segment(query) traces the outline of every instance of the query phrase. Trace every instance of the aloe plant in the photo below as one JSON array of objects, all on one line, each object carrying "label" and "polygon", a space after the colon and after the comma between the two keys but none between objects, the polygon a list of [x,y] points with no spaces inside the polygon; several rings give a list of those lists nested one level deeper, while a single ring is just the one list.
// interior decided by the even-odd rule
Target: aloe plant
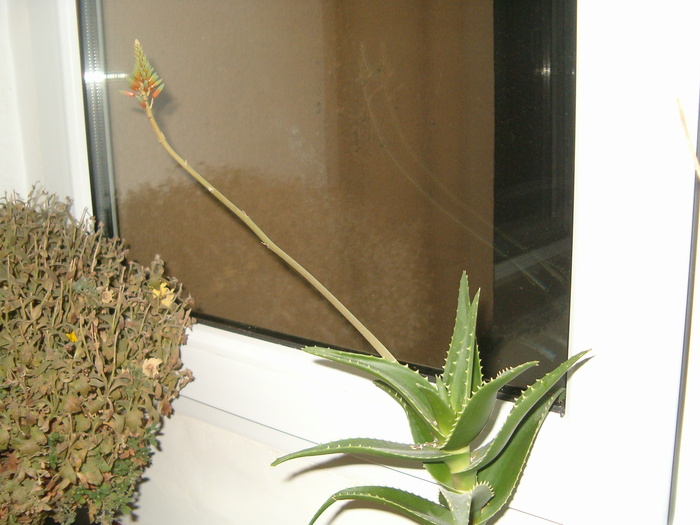
[{"label": "aloe plant", "polygon": [[295,458],[342,453],[368,455],[414,461],[422,464],[440,486],[440,502],[435,502],[398,489],[379,486],[354,487],[336,492],[323,504],[310,523],[314,522],[335,501],[352,499],[370,501],[390,507],[425,525],[462,525],[486,523],[507,503],[519,478],[536,435],[552,405],[564,392],[558,383],[571,367],[583,357],[586,351],[573,356],[525,390],[514,404],[504,423],[492,439],[480,447],[473,449],[472,444],[483,432],[493,411],[499,389],[538,363],[533,361],[506,370],[490,381],[483,380],[475,334],[479,292],[470,302],[468,281],[465,273],[460,284],[456,321],[443,372],[432,382],[422,375],[406,366],[377,357],[318,347],[304,348],[308,353],[362,370],[377,378],[375,383],[403,407],[409,423],[414,443],[400,443],[368,438],[346,439],[323,444],[286,455],[276,460],[273,466]]},{"label": "aloe plant", "polygon": [[489,442],[475,449],[472,444],[483,432],[493,412],[499,389],[536,364],[531,362],[506,370],[490,381],[483,380],[475,334],[479,292],[471,301],[466,273],[461,278],[455,328],[442,373],[432,382],[422,375],[397,361],[391,353],[345,306],[312,275],[276,244],[243,212],[223,195],[172,148],[157,123],[151,107],[165,85],[149,63],[137,39],[135,43],[136,64],[130,80],[130,90],[123,93],[137,98],[145,112],[160,144],[181,167],[233,213],[270,249],[318,290],[371,344],[380,357],[318,347],[306,347],[304,351],[366,372],[376,377],[375,384],[400,404],[407,417],[414,442],[405,444],[368,438],[346,439],[316,446],[280,457],[273,466],[295,458],[341,453],[361,454],[415,461],[422,465],[439,484],[440,494],[437,502],[398,489],[379,486],[363,486],[342,490],[332,495],[313,516],[311,524],[337,500],[365,500],[395,509],[421,524],[440,525],[464,525],[486,523],[507,503],[520,476],[537,433],[552,405],[564,393],[558,382],[586,352],[577,354],[530,386],[514,404],[502,427]]}]

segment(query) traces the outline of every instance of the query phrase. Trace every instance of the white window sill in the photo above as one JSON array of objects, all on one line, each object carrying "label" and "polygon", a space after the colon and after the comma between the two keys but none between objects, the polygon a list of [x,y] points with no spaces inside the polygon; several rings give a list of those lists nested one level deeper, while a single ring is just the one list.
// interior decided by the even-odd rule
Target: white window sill
[{"label": "white window sill", "polygon": [[[356,436],[381,438],[407,442],[411,437],[402,409],[388,396],[374,385],[369,377],[294,349],[199,324],[195,326],[182,352],[184,363],[195,373],[195,382],[187,386],[174,404],[175,414],[165,425],[161,442],[162,448],[148,472],[149,481],[142,486],[137,516],[148,524],[151,519],[165,520],[169,523],[188,523],[192,520],[227,523],[225,517],[240,523],[253,523],[263,507],[266,523],[301,523],[310,518],[321,503],[336,490],[356,485],[375,484],[399,487],[432,499],[437,497],[438,490],[425,471],[398,462],[379,465],[368,458],[333,456],[295,460],[273,468],[269,464],[280,455],[325,441]],[[384,525],[413,523],[404,517],[374,508],[353,505],[353,512],[344,512],[334,518],[333,525],[375,523]],[[506,525],[543,525],[550,522],[515,508],[507,511],[499,523]],[[323,517],[329,522],[344,505],[337,504]],[[499,420],[508,410],[496,410]],[[277,503],[270,505],[265,501],[269,495]],[[553,413],[551,421],[561,419]]]}]

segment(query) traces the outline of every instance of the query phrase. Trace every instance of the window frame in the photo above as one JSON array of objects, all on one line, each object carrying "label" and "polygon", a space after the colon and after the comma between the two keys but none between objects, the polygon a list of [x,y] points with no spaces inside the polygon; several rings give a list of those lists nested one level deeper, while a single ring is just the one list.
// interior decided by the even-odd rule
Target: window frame
[{"label": "window frame", "polygon": [[[661,5],[630,7],[607,2],[580,2],[578,8],[576,162],[572,296],[569,349],[573,352],[593,347],[593,357],[569,379],[566,416],[551,416],[545,423],[517,492],[505,523],[527,523],[527,514],[570,525],[596,522],[607,511],[606,522],[667,523],[672,482],[678,400],[683,368],[694,186],[692,168],[676,110],[676,97],[687,110],[691,130],[696,130],[700,73],[700,33],[696,29],[700,6],[695,2],[676,0]],[[223,430],[256,439],[274,452],[291,449],[290,433],[316,440],[357,434],[363,429],[380,438],[398,433],[395,410],[369,382],[336,368],[321,365],[299,352],[266,342],[205,327],[196,327],[182,353],[199,379],[184,391],[183,407],[193,400],[242,416]],[[56,0],[49,2],[2,2],[0,12],[10,30],[5,37],[10,45],[10,65],[19,100],[20,130],[10,127],[10,139],[24,150],[24,191],[36,181],[76,199],[76,210],[89,206],[87,169],[75,4]],[[65,120],[47,131],[39,145],[30,132],[44,109],[58,107]],[[336,410],[337,402],[358,396],[377,406],[375,410],[351,409]],[[685,404],[684,426],[690,430],[698,428],[697,400]],[[687,497],[676,501],[676,522],[691,519],[693,502]],[[698,386],[697,358],[688,367],[689,388]],[[42,166],[28,162],[29,151],[47,155]],[[640,378],[654,382],[650,392],[637,392]],[[282,379],[292,386],[280,404],[279,383]],[[68,155],[51,163],[51,153],[63,146]],[[32,67],[34,82],[26,82],[25,70]],[[49,71],[41,69],[53,60],[57,66]],[[327,494],[309,494],[317,502]],[[685,451],[697,452],[697,443]],[[257,381],[270,386],[260,390]],[[688,486],[682,477],[679,488]],[[303,417],[311,410],[316,417]]]}]

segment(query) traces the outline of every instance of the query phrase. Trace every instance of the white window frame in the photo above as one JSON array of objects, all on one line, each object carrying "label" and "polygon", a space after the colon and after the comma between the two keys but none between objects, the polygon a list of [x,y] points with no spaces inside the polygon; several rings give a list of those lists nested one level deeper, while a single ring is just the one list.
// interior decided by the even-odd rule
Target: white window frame
[{"label": "white window frame", "polygon": [[[679,123],[675,99],[681,100],[695,136],[700,88],[700,3],[688,0],[634,3],[587,0],[579,2],[578,19],[575,207],[570,352],[592,348],[594,357],[569,380],[566,417],[548,417],[511,507],[500,523],[515,524],[556,522],[568,524],[613,523],[666,524],[669,511],[679,392],[682,371],[694,187],[693,168]],[[186,425],[172,429],[194,428],[201,423],[249,444],[262,462],[245,474],[267,476],[269,457],[298,447],[301,438],[315,441],[365,434],[401,438],[407,433],[399,410],[365,379],[318,363],[299,351],[202,326],[195,328],[183,352],[185,361],[198,377],[174,406]],[[26,191],[36,180],[60,194],[74,196],[77,210],[90,206],[75,5],[63,0],[0,0],[0,65],[9,75],[0,107],[1,150],[15,152],[10,160],[1,161],[3,190]],[[698,446],[688,439],[684,443],[675,510],[676,524],[692,523],[697,490]],[[302,523],[331,490],[323,480],[315,493],[294,492],[314,472],[286,477],[302,467],[291,463],[284,477],[269,481],[300,500],[300,511],[289,501],[289,523]],[[691,353],[683,438],[698,434],[700,365]],[[283,494],[272,491],[239,501],[240,517],[256,507],[261,524]],[[373,523],[404,523],[376,510],[354,510],[339,515],[333,524],[366,522],[369,512]],[[155,505],[159,516],[167,515],[169,503],[158,500],[144,496],[141,505]],[[357,476],[371,483],[377,466]],[[235,500],[238,484],[228,477],[230,497]],[[221,523],[251,523],[231,515]],[[195,486],[184,486],[183,493],[196,492]],[[218,504],[200,499],[192,505]],[[216,451],[217,457],[226,458],[226,449]],[[168,463],[179,461],[164,451]]]}]

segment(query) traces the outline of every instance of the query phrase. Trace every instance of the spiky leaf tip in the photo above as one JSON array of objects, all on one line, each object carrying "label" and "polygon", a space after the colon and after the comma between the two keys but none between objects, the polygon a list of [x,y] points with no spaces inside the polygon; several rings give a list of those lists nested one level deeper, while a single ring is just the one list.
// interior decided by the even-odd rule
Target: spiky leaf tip
[{"label": "spiky leaf tip", "polygon": [[450,404],[454,410],[459,410],[464,403],[483,382],[480,360],[476,340],[476,325],[480,291],[475,294],[474,299],[470,300],[468,277],[463,273],[460,281],[457,312],[451,341],[446,358],[442,379],[449,393]]}]

